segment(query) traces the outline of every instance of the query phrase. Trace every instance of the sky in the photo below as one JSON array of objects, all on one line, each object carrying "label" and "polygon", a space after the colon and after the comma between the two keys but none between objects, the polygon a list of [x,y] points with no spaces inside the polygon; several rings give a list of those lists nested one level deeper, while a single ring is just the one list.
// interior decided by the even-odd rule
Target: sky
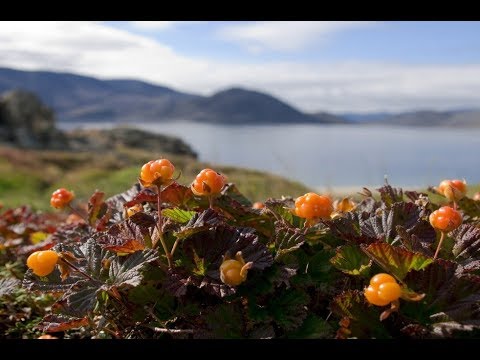
[{"label": "sky", "polygon": [[268,93],[305,112],[361,113],[378,112],[397,112],[427,109],[440,110],[480,108],[480,22],[408,22],[394,21],[380,22],[326,21],[310,22],[198,21],[176,22],[169,21],[147,22],[5,22],[0,22],[0,66],[23,70],[43,70],[75,73],[105,79],[136,79],[173,88],[180,91],[208,96],[231,87],[240,87]]}]

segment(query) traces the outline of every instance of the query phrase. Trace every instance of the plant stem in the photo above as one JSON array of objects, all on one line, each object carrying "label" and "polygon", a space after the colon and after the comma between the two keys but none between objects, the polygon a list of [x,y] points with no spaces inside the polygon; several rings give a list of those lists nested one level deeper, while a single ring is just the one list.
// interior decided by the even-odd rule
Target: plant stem
[{"label": "plant stem", "polygon": [[163,236],[163,231],[162,229],[163,225],[163,221],[161,209],[161,186],[157,184],[157,204],[158,220],[157,229],[159,233],[160,242],[161,242],[164,251],[167,258],[168,266],[170,268],[172,267],[171,260],[171,254],[168,250],[165,242]]},{"label": "plant stem", "polygon": [[434,260],[436,259],[439,252],[445,236],[445,234],[442,230],[441,232],[441,236],[435,253],[433,258]]},{"label": "plant stem", "polygon": [[71,204],[68,204],[67,207],[74,213],[78,216],[85,221],[86,224],[90,225],[88,220],[81,214],[80,215],[79,211],[72,207]]},{"label": "plant stem", "polygon": [[93,278],[82,270],[81,270],[76,266],[74,265],[63,257],[61,257],[61,260],[67,264],[70,267],[76,271],[81,274],[85,277],[94,282],[99,282]]}]

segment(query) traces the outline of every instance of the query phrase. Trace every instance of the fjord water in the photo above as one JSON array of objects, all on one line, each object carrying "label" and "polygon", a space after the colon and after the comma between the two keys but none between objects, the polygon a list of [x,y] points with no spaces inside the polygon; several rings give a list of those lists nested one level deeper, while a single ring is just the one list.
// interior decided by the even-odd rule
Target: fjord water
[{"label": "fjord water", "polygon": [[[238,126],[209,124],[186,122],[167,122],[165,123],[143,123],[127,124],[149,131],[178,136],[191,145],[198,154],[200,161],[258,169],[281,175],[313,187],[326,189],[341,187],[351,187],[374,186],[382,184],[386,174],[390,184],[394,186],[419,187],[438,184],[443,178],[464,178],[470,183],[480,183],[480,129],[468,129],[358,125],[258,125]],[[77,127],[106,128],[115,126],[111,123],[59,123],[64,130]]]}]

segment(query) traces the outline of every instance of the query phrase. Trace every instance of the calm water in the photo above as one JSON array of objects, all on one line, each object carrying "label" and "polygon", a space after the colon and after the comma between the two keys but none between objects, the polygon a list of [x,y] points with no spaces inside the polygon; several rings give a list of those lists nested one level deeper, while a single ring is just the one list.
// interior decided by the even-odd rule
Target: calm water
[{"label": "calm water", "polygon": [[[224,126],[183,122],[171,122],[162,124],[140,123],[134,124],[139,128],[156,132],[178,136],[190,144],[199,155],[200,160],[214,163],[225,164],[264,170],[298,180],[308,185],[323,188],[342,186],[371,186],[383,184],[384,175],[388,175],[389,183],[395,186],[418,186],[435,185],[445,178],[464,178],[470,183],[480,183],[480,129],[444,129],[335,125],[327,126],[303,125],[273,126],[269,125],[247,126]],[[111,127],[111,123],[97,123],[93,124],[59,124],[64,129],[78,127]]]}]

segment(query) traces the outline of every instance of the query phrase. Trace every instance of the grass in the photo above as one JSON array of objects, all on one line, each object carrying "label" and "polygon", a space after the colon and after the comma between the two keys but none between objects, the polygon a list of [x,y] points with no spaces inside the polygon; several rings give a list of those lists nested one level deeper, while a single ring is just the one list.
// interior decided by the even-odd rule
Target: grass
[{"label": "grass", "polygon": [[27,204],[38,210],[51,210],[49,200],[52,192],[60,187],[64,187],[75,192],[77,199],[86,201],[93,192],[97,189],[105,192],[107,197],[125,191],[136,182],[142,165],[149,160],[166,157],[172,161],[181,175],[178,182],[188,186],[203,168],[210,167],[225,174],[230,182],[234,182],[242,193],[253,201],[263,201],[270,197],[280,197],[285,194],[296,197],[313,190],[302,184],[274,175],[254,170],[212,164],[199,162],[189,157],[169,154],[156,154],[141,150],[124,148],[116,151],[99,154],[84,152],[80,153],[57,151],[48,151],[22,150],[0,146],[0,202],[6,207],[14,207]]}]

